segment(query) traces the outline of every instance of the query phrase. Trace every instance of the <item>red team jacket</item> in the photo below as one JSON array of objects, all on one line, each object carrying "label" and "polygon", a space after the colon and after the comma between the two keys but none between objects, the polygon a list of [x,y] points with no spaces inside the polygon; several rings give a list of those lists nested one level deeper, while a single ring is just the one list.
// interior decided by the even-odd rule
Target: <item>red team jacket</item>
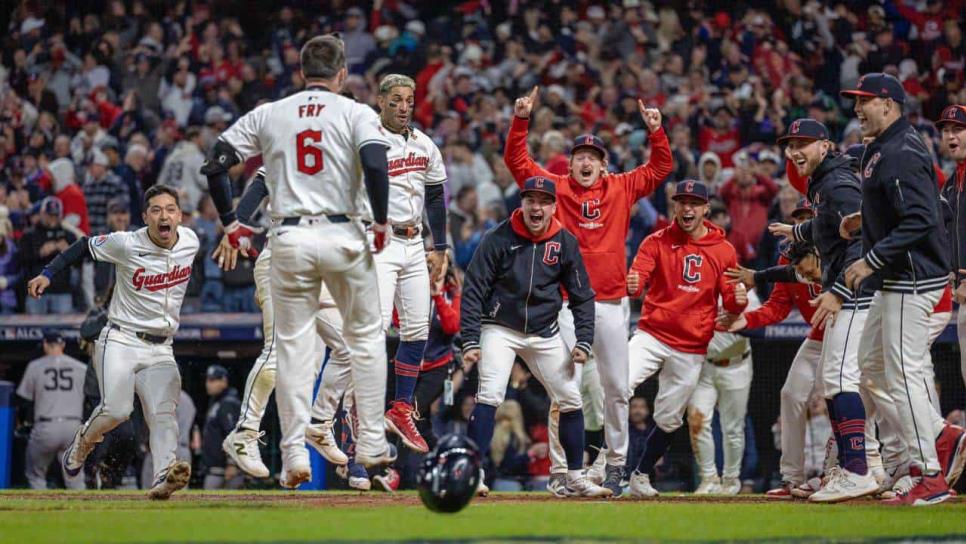
[{"label": "red team jacket", "polygon": [[514,117],[507,139],[504,157],[507,167],[521,188],[528,177],[543,176],[555,181],[557,196],[557,219],[576,237],[597,300],[615,300],[626,296],[626,240],[629,224],[631,207],[635,202],[651,193],[672,172],[673,160],[666,133],[662,129],[650,134],[651,154],[649,162],[629,172],[602,175],[592,187],[584,188],[568,175],[555,175],[545,170],[530,157],[527,146],[528,119]]},{"label": "red team jacket", "polygon": [[[746,313],[747,329],[755,329],[783,321],[790,313],[794,305],[797,307],[806,323],[810,323],[815,310],[808,302],[821,293],[821,286],[816,284],[796,283],[775,283],[768,300],[755,310]],[[824,337],[824,328],[812,327],[808,336],[809,339],[821,342]],[[790,262],[786,257],[780,256],[778,265],[786,265]]]},{"label": "red team jacket", "polygon": [[724,230],[705,220],[709,232],[699,240],[693,240],[675,223],[648,236],[641,245],[630,269],[639,273],[642,287],[634,296],[639,296],[646,285],[647,291],[638,327],[675,350],[688,353],[704,354],[713,335],[720,294],[725,310],[731,313],[741,313],[745,306],[736,303],[734,286],[726,282],[725,270],[737,266],[736,249],[726,240]]}]

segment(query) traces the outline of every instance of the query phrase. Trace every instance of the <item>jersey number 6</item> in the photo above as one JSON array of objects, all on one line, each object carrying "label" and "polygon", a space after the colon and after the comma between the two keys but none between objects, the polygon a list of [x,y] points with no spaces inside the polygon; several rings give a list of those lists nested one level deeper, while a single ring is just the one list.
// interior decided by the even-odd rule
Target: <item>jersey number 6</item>
[{"label": "jersey number 6", "polygon": [[[321,131],[308,129],[300,132],[296,135],[297,161],[297,170],[307,175],[315,175],[323,170],[323,150],[315,144],[321,144],[322,136]],[[311,156],[311,161],[307,160]]]}]

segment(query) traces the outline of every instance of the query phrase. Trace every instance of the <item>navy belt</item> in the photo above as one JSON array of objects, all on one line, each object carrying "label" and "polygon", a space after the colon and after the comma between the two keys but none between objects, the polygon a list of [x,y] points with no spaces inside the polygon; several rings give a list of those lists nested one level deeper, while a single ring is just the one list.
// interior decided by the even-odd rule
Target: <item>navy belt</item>
[{"label": "navy belt", "polygon": [[111,329],[133,334],[138,338],[147,342],[157,344],[162,344],[168,341],[170,337],[166,336],[152,335],[152,334],[124,329],[113,322],[109,324]]},{"label": "navy belt", "polygon": [[[350,218],[344,214],[334,214],[325,216],[330,223],[337,224],[350,222]],[[281,226],[298,226],[303,219],[299,215],[294,217],[287,217],[281,220]]]},{"label": "navy belt", "polygon": [[393,226],[392,229],[393,234],[397,236],[409,239],[414,238],[420,235],[421,231],[421,225],[415,225],[411,226]]}]

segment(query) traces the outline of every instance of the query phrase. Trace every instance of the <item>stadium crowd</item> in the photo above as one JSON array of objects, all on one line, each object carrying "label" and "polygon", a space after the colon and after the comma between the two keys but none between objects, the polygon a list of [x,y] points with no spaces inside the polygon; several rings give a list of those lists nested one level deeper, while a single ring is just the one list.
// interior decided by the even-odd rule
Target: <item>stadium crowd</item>
[{"label": "stadium crowd", "polygon": [[[861,73],[882,71],[899,77],[908,97],[904,108],[946,172],[933,121],[947,104],[966,103],[963,1],[782,1],[765,8],[733,6],[716,10],[714,2],[465,1],[450,8],[400,0],[326,3],[321,12],[300,2],[249,8],[241,15],[221,2],[113,1],[81,3],[20,1],[9,18],[0,72],[0,313],[84,313],[104,301],[111,284],[111,268],[87,263],[54,279],[43,300],[25,300],[24,284],[78,237],[139,227],[143,192],[155,183],[173,186],[181,193],[186,222],[202,239],[186,311],[256,312],[251,262],[224,273],[208,258],[221,236],[218,216],[199,169],[210,144],[231,122],[260,103],[289,95],[302,87],[298,50],[307,37],[334,31],[342,33],[351,75],[346,86],[359,101],[375,105],[376,82],[387,72],[405,73],[417,80],[414,120],[442,149],[448,178],[451,243],[458,268],[466,267],[483,233],[520,204],[516,185],[502,157],[515,99],[539,85],[539,98],[528,129],[532,154],[553,173],[566,173],[569,144],[577,134],[592,132],[606,142],[610,170],[625,171],[649,160],[648,137],[636,101],[661,109],[676,165],[668,180],[701,179],[713,192],[712,216],[717,216],[745,266],[761,269],[776,262],[779,241],[764,228],[773,221],[790,222],[800,196],[784,177],[785,161],[776,141],[791,120],[807,116],[825,122],[842,150],[862,138],[849,103],[838,92],[854,87]],[[547,474],[546,395],[528,393],[531,375],[519,364],[510,381],[515,392],[498,412],[492,459],[505,488],[539,488]],[[667,183],[636,205],[627,242],[630,256],[650,231],[668,225]],[[440,430],[460,430],[473,410],[473,396],[464,392],[434,423]],[[642,398],[632,403],[632,440],[650,425],[648,403]],[[232,171],[237,195],[261,163],[257,158]]]}]

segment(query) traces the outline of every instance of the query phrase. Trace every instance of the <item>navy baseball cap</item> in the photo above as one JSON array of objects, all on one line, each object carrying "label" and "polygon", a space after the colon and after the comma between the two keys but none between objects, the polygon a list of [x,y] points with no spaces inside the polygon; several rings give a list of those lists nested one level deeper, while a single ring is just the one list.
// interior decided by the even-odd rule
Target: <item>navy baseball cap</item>
[{"label": "navy baseball cap", "polygon": [[789,140],[796,139],[821,140],[825,140],[829,139],[829,132],[826,126],[822,123],[814,119],[808,118],[802,118],[796,120],[789,124],[786,134],[776,140],[779,144],[783,144]]},{"label": "navy baseball cap", "polygon": [[63,205],[61,200],[55,196],[48,196],[41,201],[40,212],[59,217],[62,217],[63,213]]},{"label": "navy baseball cap", "polygon": [[220,365],[215,364],[208,367],[206,373],[206,379],[212,380],[213,379],[219,379],[228,378],[228,372],[226,368]]},{"label": "navy baseball cap", "polygon": [[556,194],[555,183],[551,179],[541,176],[537,176],[526,179],[523,189],[519,192],[521,197],[530,192],[540,192],[549,195],[556,201]]},{"label": "navy baseball cap", "polygon": [[676,186],[676,190],[671,199],[677,200],[680,197],[689,196],[700,199],[707,203],[709,200],[709,196],[707,186],[702,182],[694,180],[686,180],[679,182]]},{"label": "navy baseball cap", "polygon": [[840,92],[840,95],[847,98],[855,98],[861,96],[870,97],[889,98],[901,104],[905,102],[905,91],[898,79],[891,75],[883,73],[870,73],[859,78],[857,88],[853,90],[845,90]]},{"label": "navy baseball cap", "polygon": [[944,109],[939,119],[935,123],[937,129],[942,129],[943,125],[948,124],[954,124],[966,126],[966,106],[960,105],[951,105]]},{"label": "navy baseball cap", "polygon": [[53,329],[44,330],[43,341],[47,343],[63,343],[65,342],[64,338],[62,334],[59,330]]},{"label": "navy baseball cap", "polygon": [[591,148],[597,150],[601,155],[602,160],[607,160],[607,151],[603,141],[597,136],[590,134],[579,135],[575,140],[572,147],[570,153],[572,155],[581,148]]},{"label": "navy baseball cap", "polygon": [[815,210],[812,208],[810,203],[807,198],[803,198],[798,201],[795,209],[793,210],[791,214],[793,217],[801,213],[806,213],[811,216],[815,216]]}]

